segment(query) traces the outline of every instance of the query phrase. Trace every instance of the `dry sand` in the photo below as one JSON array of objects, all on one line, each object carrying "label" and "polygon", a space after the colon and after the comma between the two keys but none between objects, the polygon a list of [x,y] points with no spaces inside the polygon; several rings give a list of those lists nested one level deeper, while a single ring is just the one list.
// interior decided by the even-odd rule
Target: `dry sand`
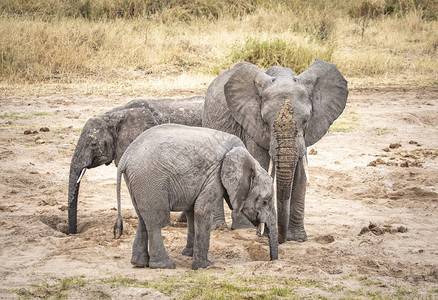
[{"label": "dry sand", "polygon": [[[267,240],[255,238],[255,230],[213,231],[209,256],[215,265],[197,273],[190,270],[191,259],[180,254],[186,243],[186,227],[170,226],[162,230],[169,256],[178,264],[175,270],[154,270],[133,268],[129,262],[137,219],[124,185],[122,206],[125,228],[124,235],[118,241],[113,238],[112,228],[116,218],[116,168],[112,165],[88,170],[81,184],[78,207],[78,235],[66,235],[68,174],[70,162],[80,130],[87,119],[131,100],[127,97],[83,95],[11,97],[1,99],[0,140],[0,298],[35,297],[51,298],[64,295],[70,298],[181,298],[189,289],[188,278],[203,275],[241,283],[243,278],[265,278],[266,290],[273,286],[272,278],[298,283],[290,285],[289,296],[341,298],[381,296],[396,297],[438,297],[438,89],[433,88],[400,89],[352,90],[340,124],[320,141],[308,149],[310,182],[307,190],[305,224],[309,239],[306,243],[288,242],[279,246],[279,261],[269,262]],[[372,223],[373,230],[358,234]],[[175,287],[169,290],[163,282],[172,286],[173,279]],[[39,131],[46,126],[49,132]]]}]

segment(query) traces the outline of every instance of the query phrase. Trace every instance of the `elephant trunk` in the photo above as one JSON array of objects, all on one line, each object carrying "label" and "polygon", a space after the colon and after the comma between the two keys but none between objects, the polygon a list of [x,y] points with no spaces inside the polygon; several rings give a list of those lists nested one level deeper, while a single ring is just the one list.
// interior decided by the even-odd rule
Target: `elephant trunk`
[{"label": "elephant trunk", "polygon": [[287,149],[279,149],[279,155],[277,165],[276,177],[277,193],[277,208],[278,220],[279,242],[283,243],[286,241],[290,215],[290,207],[292,184],[294,177],[294,171],[296,164],[296,158],[284,155],[282,150],[291,150],[291,148]]},{"label": "elephant trunk", "polygon": [[279,246],[278,238],[277,225],[275,219],[275,211],[274,209],[273,214],[274,217],[271,222],[267,223],[266,226],[268,230],[268,234],[270,250],[270,260],[277,260],[278,258],[278,244]]},{"label": "elephant trunk", "polygon": [[273,125],[273,137],[271,140],[271,158],[272,156],[276,167],[277,205],[278,231],[279,243],[283,243],[286,241],[290,214],[290,209],[291,193],[295,170],[298,160],[297,133],[296,123],[293,117],[293,111],[289,100],[286,99],[279,114]]},{"label": "elephant trunk", "polygon": [[86,169],[84,165],[83,160],[79,157],[80,155],[77,148],[72,159],[70,167],[69,179],[68,198],[68,233],[73,234],[77,233],[77,206],[80,183]]}]

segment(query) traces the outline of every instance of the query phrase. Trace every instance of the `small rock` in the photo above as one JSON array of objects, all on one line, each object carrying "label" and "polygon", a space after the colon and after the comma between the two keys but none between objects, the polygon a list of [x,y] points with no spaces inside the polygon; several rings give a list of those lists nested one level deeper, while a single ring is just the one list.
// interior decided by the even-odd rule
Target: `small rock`
[{"label": "small rock", "polygon": [[32,134],[32,131],[30,130],[25,130],[24,133],[26,135]]},{"label": "small rock", "polygon": [[377,227],[377,225],[375,223],[371,222],[370,222],[368,227],[370,230],[375,227]]},{"label": "small rock", "polygon": [[309,151],[309,155],[317,155],[318,153],[318,151],[313,148]]},{"label": "small rock", "polygon": [[386,164],[384,160],[380,158],[377,159],[369,163],[367,166],[373,166],[382,165]]},{"label": "small rock", "polygon": [[374,227],[370,229],[372,233],[376,235],[380,235],[384,234],[384,232],[381,228],[376,226],[377,227]]},{"label": "small rock", "polygon": [[335,237],[334,239],[333,235],[322,235],[324,236],[319,236],[315,238],[315,241],[321,244],[326,244],[333,243],[335,241]]},{"label": "small rock", "polygon": [[383,152],[389,152],[390,151],[388,147],[385,148],[381,150],[385,151]]},{"label": "small rock", "polygon": [[403,226],[399,226],[397,229],[398,232],[401,233],[405,233],[409,230],[407,228]]},{"label": "small rock", "polygon": [[48,132],[51,130],[47,127],[43,127],[39,129],[41,130],[39,131],[44,132]]},{"label": "small rock", "polygon": [[359,234],[358,233],[359,236],[364,234],[370,231],[368,227],[363,227]]},{"label": "small rock", "polygon": [[394,149],[401,147],[401,144],[399,143],[391,143],[389,146],[389,148]]},{"label": "small rock", "polygon": [[389,232],[387,233],[393,234],[397,233],[397,229],[393,228],[389,226],[385,226],[383,229],[384,232]]},{"label": "small rock", "polygon": [[371,161],[371,162],[367,164],[367,166],[371,166],[375,167],[377,164],[377,162],[375,161]]},{"label": "small rock", "polygon": [[59,207],[59,210],[64,211],[68,210],[68,207],[65,205],[61,205],[63,206]]},{"label": "small rock", "polygon": [[406,161],[402,163],[401,162],[400,167],[409,167],[409,163]]}]

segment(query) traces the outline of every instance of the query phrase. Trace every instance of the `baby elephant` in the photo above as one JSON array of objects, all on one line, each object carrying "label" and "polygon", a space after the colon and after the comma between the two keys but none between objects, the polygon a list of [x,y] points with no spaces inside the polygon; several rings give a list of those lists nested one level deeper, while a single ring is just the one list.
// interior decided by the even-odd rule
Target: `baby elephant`
[{"label": "baby elephant", "polygon": [[213,221],[212,215],[215,202],[222,202],[224,197],[230,208],[241,212],[256,226],[266,224],[269,239],[271,260],[278,259],[278,239],[274,203],[272,199],[273,194],[272,179],[268,174],[249,153],[240,139],[233,135],[211,129],[172,124],[165,124],[149,129],[137,137],[124,153],[119,163],[117,177],[118,219],[114,227],[114,235],[119,229],[119,238],[122,233],[122,222],[120,208],[120,191],[121,177],[123,173],[135,209],[138,216],[138,226],[133,246],[131,262],[134,266],[156,268],[174,268],[175,264],[169,257],[164,247],[161,229],[170,224],[170,211],[185,211],[188,218],[187,244],[182,254],[193,257],[192,269],[204,268],[212,264],[207,258],[210,241],[210,233]]}]

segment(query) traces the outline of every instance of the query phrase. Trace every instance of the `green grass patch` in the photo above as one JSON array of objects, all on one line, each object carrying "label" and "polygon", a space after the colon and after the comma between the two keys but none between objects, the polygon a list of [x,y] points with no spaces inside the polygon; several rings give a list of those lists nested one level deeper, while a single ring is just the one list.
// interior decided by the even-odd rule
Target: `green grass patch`
[{"label": "green grass patch", "polygon": [[[32,299],[36,298],[51,299],[66,299],[71,296],[73,291],[86,298],[110,299],[114,294],[126,288],[147,288],[159,291],[167,296],[177,299],[253,299],[261,300],[268,299],[291,299],[312,298],[320,299],[343,298],[347,299],[356,298],[379,299],[409,298],[420,297],[419,291],[411,290],[399,285],[393,285],[389,288],[378,281],[365,276],[352,275],[347,279],[352,280],[359,284],[358,289],[348,290],[346,286],[309,278],[262,276],[230,271],[212,275],[207,271],[187,271],[183,275],[179,274],[152,281],[143,281],[128,277],[120,276],[115,276],[108,278],[87,279],[83,276],[74,276],[61,279],[54,277],[48,278],[45,282],[26,288],[9,291],[22,299]],[[420,294],[425,298],[431,298],[438,293],[437,289],[429,291],[426,295]]]},{"label": "green grass patch", "polygon": [[22,299],[32,299],[36,298],[51,299],[67,299],[66,293],[69,289],[76,288],[80,288],[86,286],[87,282],[84,275],[79,276],[74,276],[61,279],[53,277],[50,278],[51,281],[55,281],[55,283],[42,282],[42,283],[33,285],[29,288],[22,288],[18,290],[12,291],[16,294]]},{"label": "green grass patch", "polygon": [[378,136],[381,136],[389,134],[393,132],[394,131],[386,127],[382,128],[377,127],[375,128],[374,129],[374,130]]},{"label": "green grass patch", "polygon": [[237,43],[232,49],[231,58],[232,64],[242,61],[253,63],[261,68],[266,69],[272,66],[276,65],[289,68],[298,74],[302,73],[306,69],[313,63],[316,58],[326,61],[331,61],[334,48],[328,44],[328,46],[308,43],[308,44],[301,45],[294,42],[279,38],[264,40],[256,38],[247,38],[243,44]]},{"label": "green grass patch", "polygon": [[103,280],[102,283],[107,283],[111,284],[112,287],[116,287],[120,286],[125,287],[145,287],[145,288],[150,286],[150,283],[147,281],[139,281],[135,279],[127,277],[119,276],[114,276],[110,278]]},{"label": "green grass patch", "polygon": [[364,277],[360,277],[359,280],[363,285],[368,286],[378,286],[382,284],[380,281],[376,281],[372,280],[365,276]]},{"label": "green grass patch", "polygon": [[292,294],[292,290],[288,287],[274,287],[270,289],[270,295],[275,296],[284,297],[288,296]]},{"label": "green grass patch", "polygon": [[351,111],[343,114],[337,119],[332,124],[329,129],[330,132],[351,132],[356,130],[360,125],[358,121],[359,118],[357,113],[353,111]]},{"label": "green grass patch", "polygon": [[28,119],[36,117],[47,116],[51,115],[50,113],[42,112],[37,112],[39,113],[28,114],[10,113],[5,113],[0,115],[0,119]]}]

